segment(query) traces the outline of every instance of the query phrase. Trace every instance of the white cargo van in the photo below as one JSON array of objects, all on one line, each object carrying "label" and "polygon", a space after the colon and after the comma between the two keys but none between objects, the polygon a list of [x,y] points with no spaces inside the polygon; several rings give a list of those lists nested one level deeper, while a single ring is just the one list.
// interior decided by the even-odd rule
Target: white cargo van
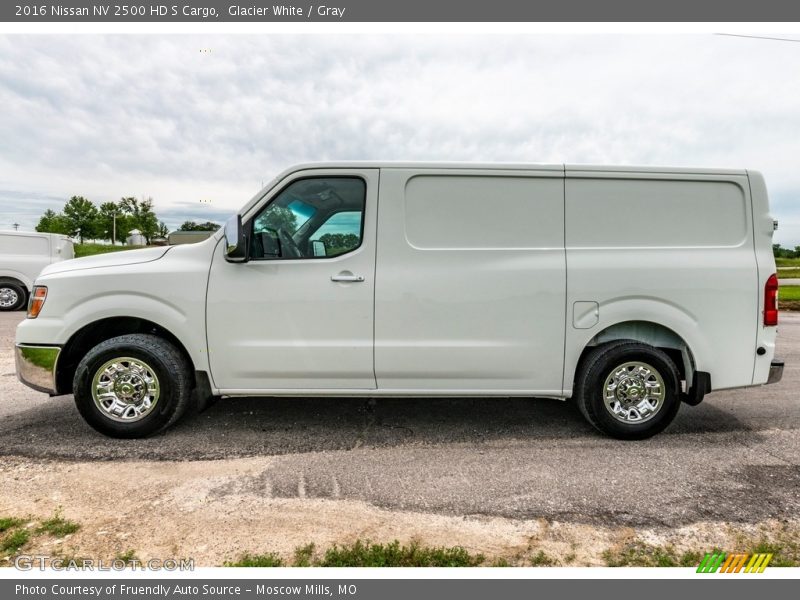
[{"label": "white cargo van", "polygon": [[783,363],[774,359],[777,318],[777,282],[771,244],[773,229],[763,177],[754,171],[570,166],[384,163],[337,163],[300,166],[287,170],[254,197],[223,229],[204,242],[95,256],[48,267],[37,280],[27,319],[18,327],[16,355],[20,380],[52,395],[73,393],[79,410],[92,427],[110,436],[135,437],[154,433],[176,422],[189,406],[218,396],[452,396],[572,398],[592,425],[612,436],[636,440],[658,433],[673,420],[682,402],[693,406],[709,391],[768,384],[781,378]]},{"label": "white cargo van", "polygon": [[12,231],[0,231],[0,311],[17,310],[25,306],[34,281],[44,267],[55,262],[74,258],[73,242],[66,236],[58,234]]}]

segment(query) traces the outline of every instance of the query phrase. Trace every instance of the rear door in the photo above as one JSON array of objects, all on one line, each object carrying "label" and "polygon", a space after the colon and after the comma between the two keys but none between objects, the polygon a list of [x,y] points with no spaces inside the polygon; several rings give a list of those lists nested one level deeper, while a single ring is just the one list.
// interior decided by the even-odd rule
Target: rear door
[{"label": "rear door", "polygon": [[375,366],[378,389],[419,390],[440,393],[454,392],[562,394],[566,276],[564,245],[564,169],[555,167],[540,170],[385,169],[381,171],[375,307]]},{"label": "rear door", "polygon": [[54,247],[54,251],[50,262],[55,262],[63,260],[68,260],[74,258],[74,247],[72,242],[65,236],[51,236],[51,243]]}]

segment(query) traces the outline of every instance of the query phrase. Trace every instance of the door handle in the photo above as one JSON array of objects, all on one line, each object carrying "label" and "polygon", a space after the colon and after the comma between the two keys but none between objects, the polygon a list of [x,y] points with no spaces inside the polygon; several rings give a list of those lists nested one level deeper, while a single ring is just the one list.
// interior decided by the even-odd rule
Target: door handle
[{"label": "door handle", "polygon": [[364,282],[365,278],[362,276],[344,273],[341,273],[336,275],[331,276],[331,281],[336,282],[354,282],[352,283],[360,282]]}]

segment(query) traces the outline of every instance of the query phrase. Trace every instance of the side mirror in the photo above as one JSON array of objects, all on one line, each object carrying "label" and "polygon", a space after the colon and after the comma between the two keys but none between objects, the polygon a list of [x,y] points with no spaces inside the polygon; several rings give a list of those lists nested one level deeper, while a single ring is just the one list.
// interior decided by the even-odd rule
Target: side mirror
[{"label": "side mirror", "polygon": [[318,257],[327,257],[327,252],[326,247],[324,242],[320,240],[312,240],[312,252],[313,256]]},{"label": "side mirror", "polygon": [[225,239],[225,257],[228,262],[245,262],[248,260],[247,241],[244,232],[241,217],[240,215],[235,215],[226,222],[224,233]]}]

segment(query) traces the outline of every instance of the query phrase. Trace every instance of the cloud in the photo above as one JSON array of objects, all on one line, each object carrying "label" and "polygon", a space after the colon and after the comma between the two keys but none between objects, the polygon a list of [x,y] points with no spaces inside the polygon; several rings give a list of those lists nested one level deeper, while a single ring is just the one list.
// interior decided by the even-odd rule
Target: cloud
[{"label": "cloud", "polygon": [[52,199],[56,208],[70,195],[81,194],[99,202],[131,194],[153,196],[158,211],[175,226],[187,218],[219,220],[245,202],[262,183],[291,163],[335,159],[470,160],[528,162],[571,162],[741,167],[763,170],[772,193],[773,211],[783,224],[775,239],[786,245],[800,244],[800,171],[796,167],[800,134],[800,78],[790,76],[800,64],[800,44],[715,36],[506,35],[281,36],[0,36],[0,187],[19,195],[0,195],[0,222],[12,212],[31,227],[30,212],[14,204],[14,197],[40,209],[42,199]]}]

